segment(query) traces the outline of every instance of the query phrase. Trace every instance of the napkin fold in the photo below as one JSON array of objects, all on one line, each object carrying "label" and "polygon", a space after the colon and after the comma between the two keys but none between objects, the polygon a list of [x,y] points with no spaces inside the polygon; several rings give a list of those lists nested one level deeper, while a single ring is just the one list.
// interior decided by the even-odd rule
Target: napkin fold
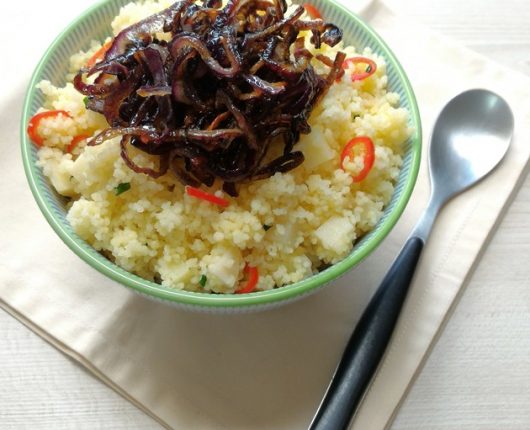
[{"label": "napkin fold", "polygon": [[[184,312],[148,300],[105,278],[77,258],[58,238],[44,220],[32,198],[24,176],[18,148],[18,121],[28,75],[4,89],[0,109],[0,171],[2,175],[0,225],[3,245],[0,249],[0,306],[168,428],[219,429],[303,429],[308,427],[355,323],[427,202],[429,187],[426,163],[422,165],[417,185],[405,213],[383,245],[354,270],[319,293],[283,308],[250,315],[209,315]],[[530,156],[530,78],[503,67],[395,15],[377,0],[364,11],[365,18],[385,39],[405,68],[416,92],[426,137],[425,146],[436,115],[450,97],[468,88],[485,87],[502,95],[514,110],[516,125],[514,141],[504,161],[491,176],[453,201],[441,212],[421,261],[407,301],[387,353],[353,423],[353,429],[366,430],[387,428],[443,325],[522,176]]]}]

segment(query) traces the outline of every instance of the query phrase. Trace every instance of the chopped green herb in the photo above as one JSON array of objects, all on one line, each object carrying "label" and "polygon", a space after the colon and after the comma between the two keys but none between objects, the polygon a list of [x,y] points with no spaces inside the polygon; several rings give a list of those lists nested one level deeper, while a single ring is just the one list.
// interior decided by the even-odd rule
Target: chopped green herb
[{"label": "chopped green herb", "polygon": [[372,70],[372,66],[370,65],[369,64],[366,68],[366,73],[370,73]]},{"label": "chopped green herb", "polygon": [[88,96],[87,96],[83,98],[83,102],[86,109],[88,109],[88,104],[89,100]]},{"label": "chopped green herb", "polygon": [[207,277],[204,275],[202,275],[199,281],[199,284],[204,288],[206,284],[207,280]]},{"label": "chopped green herb", "polygon": [[263,227],[264,230],[267,231],[271,229],[272,227],[272,226],[264,224]]},{"label": "chopped green herb", "polygon": [[115,188],[114,187],[116,196],[118,196],[123,193],[129,190],[130,190],[131,186],[130,183],[121,183],[116,187]]}]

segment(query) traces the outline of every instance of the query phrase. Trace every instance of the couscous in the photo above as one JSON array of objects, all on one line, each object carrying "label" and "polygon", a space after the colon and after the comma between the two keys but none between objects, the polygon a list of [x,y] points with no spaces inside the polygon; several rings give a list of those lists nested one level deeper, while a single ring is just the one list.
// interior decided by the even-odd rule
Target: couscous
[{"label": "couscous", "polygon": [[[250,276],[254,278],[253,290],[266,290],[297,282],[317,272],[322,266],[338,262],[351,252],[354,242],[375,227],[391,197],[402,165],[403,144],[409,136],[408,112],[400,106],[399,95],[387,91],[387,79],[384,60],[367,49],[360,51],[340,43],[332,48],[323,44],[318,50],[308,44],[309,51],[334,57],[340,50],[349,58],[363,57],[373,61],[375,71],[364,79],[352,80],[357,64],[346,65],[344,75],[334,83],[313,110],[308,120],[312,132],[301,135],[294,149],[303,153],[304,163],[285,173],[279,172],[268,178],[239,184],[237,197],[228,196],[217,181],[206,191],[228,205],[213,204],[186,192],[185,186],[170,172],[158,178],[135,172],[128,167],[120,155],[120,136],[96,146],[87,146],[87,140],[110,126],[104,116],[86,108],[86,98],[70,83],[76,72],[90,61],[108,40],[94,43],[88,51],[73,54],[65,86],[59,88],[44,80],[38,86],[46,97],[41,113],[50,110],[66,112],[40,120],[38,134],[42,144],[38,152],[38,163],[57,192],[69,198],[67,219],[78,235],[124,269],[171,288],[201,292],[224,293],[242,292]],[[149,0],[124,6],[111,25],[115,34],[137,21],[170,5],[170,0]],[[357,137],[365,137],[373,143],[373,157],[368,170],[366,153],[361,151],[344,154],[346,145]],[[131,148],[130,155],[137,165],[157,168],[149,154]],[[315,69],[324,69],[324,65],[312,59]]]}]

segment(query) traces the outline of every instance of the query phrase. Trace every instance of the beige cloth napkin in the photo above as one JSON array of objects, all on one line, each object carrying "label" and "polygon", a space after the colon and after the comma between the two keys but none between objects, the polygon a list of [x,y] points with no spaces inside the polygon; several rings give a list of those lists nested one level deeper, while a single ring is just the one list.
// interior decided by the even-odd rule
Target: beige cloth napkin
[{"label": "beige cloth napkin", "polygon": [[[183,312],[139,297],[94,271],[69,251],[45,222],[31,196],[22,169],[18,146],[18,125],[21,101],[34,61],[48,42],[43,36],[30,45],[28,56],[17,56],[12,45],[3,56],[14,59],[2,71],[0,115],[0,171],[2,175],[0,223],[2,242],[0,249],[0,305],[56,347],[79,362],[114,389],[170,429],[305,429],[311,420],[355,322],[426,204],[429,187],[425,162],[410,204],[399,223],[383,245],[354,271],[316,295],[277,310],[247,315],[208,315]],[[495,174],[454,201],[441,213],[424,255],[390,349],[362,405],[352,428],[362,430],[387,428],[420,367],[522,175],[530,153],[530,80],[395,16],[381,3],[373,3],[364,16],[388,42],[408,73],[417,94],[426,135],[425,144],[437,112],[450,97],[465,89],[484,86],[505,96],[516,116],[516,133],[511,150]],[[52,0],[46,6],[62,5],[69,14],[80,5]],[[19,5],[9,7],[19,10],[45,6]],[[15,29],[15,21],[7,23]]]}]

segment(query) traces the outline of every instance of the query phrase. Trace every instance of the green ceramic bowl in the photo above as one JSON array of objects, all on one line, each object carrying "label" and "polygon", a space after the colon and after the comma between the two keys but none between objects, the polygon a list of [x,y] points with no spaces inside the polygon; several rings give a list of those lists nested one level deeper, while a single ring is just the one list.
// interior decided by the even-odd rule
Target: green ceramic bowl
[{"label": "green ceramic bowl", "polygon": [[345,42],[361,48],[367,46],[387,60],[388,88],[401,96],[402,105],[410,111],[410,124],[415,131],[407,143],[403,167],[392,199],[375,229],[356,244],[352,251],[344,260],[321,272],[295,284],[269,291],[240,295],[219,295],[179,291],[167,288],[134,275],[113,264],[80,238],[73,230],[66,219],[65,200],[54,191],[36,163],[36,149],[26,134],[26,126],[29,120],[43,102],[43,96],[35,87],[40,80],[46,79],[57,85],[63,85],[69,58],[72,54],[88,47],[92,39],[102,40],[111,34],[110,23],[121,7],[131,0],[108,0],[97,4],[89,9],[67,27],[50,46],[39,63],[32,77],[24,104],[21,125],[22,152],[25,171],[33,194],[46,219],[60,237],[77,255],[94,268],[110,278],[135,291],[151,298],[190,309],[224,312],[247,311],[274,307],[301,298],[317,290],[356,266],[378,246],[391,230],[401,215],[413,190],[419,168],[421,148],[421,127],[417,103],[411,86],[400,64],[383,40],[364,22],[352,12],[332,0],[311,0],[325,18],[343,28]]}]

